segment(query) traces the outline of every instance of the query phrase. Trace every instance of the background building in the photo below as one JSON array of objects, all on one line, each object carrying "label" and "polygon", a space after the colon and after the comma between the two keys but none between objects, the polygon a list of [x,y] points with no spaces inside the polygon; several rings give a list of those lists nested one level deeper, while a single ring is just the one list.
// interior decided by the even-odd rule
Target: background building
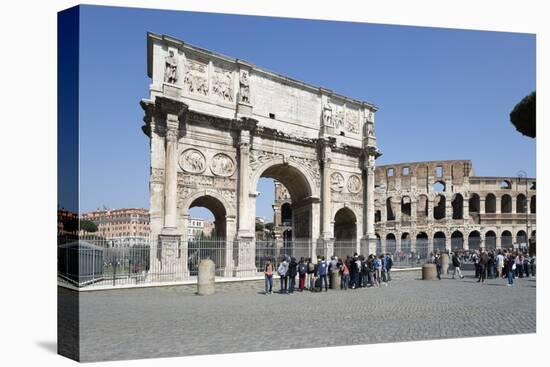
[{"label": "background building", "polygon": [[535,178],[517,177],[484,177],[474,176],[471,160],[452,160],[394,164],[378,166],[375,172],[375,228],[380,250],[392,252],[420,252],[440,249],[463,250],[526,247],[528,238],[534,240],[536,236],[536,182]]},{"label": "background building", "polygon": [[82,219],[94,222],[98,228],[96,235],[104,238],[109,242],[111,246],[118,247],[122,247],[145,243],[148,241],[150,232],[149,221],[149,210],[141,208],[122,208],[120,209],[111,209],[88,212],[82,214]]}]

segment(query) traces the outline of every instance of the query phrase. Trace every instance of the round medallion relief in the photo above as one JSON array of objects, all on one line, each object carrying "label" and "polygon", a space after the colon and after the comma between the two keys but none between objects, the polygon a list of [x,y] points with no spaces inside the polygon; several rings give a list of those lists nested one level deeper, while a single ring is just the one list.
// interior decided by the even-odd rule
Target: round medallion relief
[{"label": "round medallion relief", "polygon": [[201,173],[205,171],[206,165],[206,161],[204,156],[201,152],[196,149],[191,148],[186,150],[180,155],[179,162],[180,167],[185,171],[191,173]]},{"label": "round medallion relief", "polygon": [[361,181],[360,177],[356,175],[353,175],[349,177],[347,185],[348,191],[352,193],[358,193],[361,189]]},{"label": "round medallion relief", "polygon": [[231,176],[235,172],[236,166],[233,160],[227,155],[223,153],[219,153],[214,156],[210,164],[210,168],[213,174],[220,176],[227,177]]},{"label": "round medallion relief", "polygon": [[344,186],[344,179],[343,175],[337,172],[335,172],[331,174],[331,179],[330,181],[331,189],[338,192],[342,191]]}]

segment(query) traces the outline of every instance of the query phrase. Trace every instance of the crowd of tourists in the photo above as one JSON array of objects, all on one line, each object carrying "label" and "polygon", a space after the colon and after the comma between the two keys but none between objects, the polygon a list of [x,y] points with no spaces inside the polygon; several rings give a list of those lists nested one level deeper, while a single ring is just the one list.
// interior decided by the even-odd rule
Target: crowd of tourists
[{"label": "crowd of tourists", "polygon": [[[295,257],[283,256],[277,267],[270,261],[266,262],[264,270],[265,280],[265,294],[273,294],[273,278],[275,274],[280,278],[280,294],[292,294],[297,291],[301,293],[305,290],[314,291],[323,291],[328,292],[328,288],[339,288],[343,290],[385,286],[391,281],[391,270],[393,262],[391,254],[364,256],[356,253],[352,256],[348,256],[344,259],[333,256],[328,260],[324,257],[318,257],[316,263],[310,258],[301,257],[298,262]],[[340,284],[331,283],[339,278]],[[338,273],[339,277],[332,277],[333,273]],[[298,277],[298,286],[295,285]]]},{"label": "crowd of tourists", "polygon": [[[478,279],[477,282],[484,283],[486,279],[504,278],[508,280],[508,286],[512,285],[515,278],[531,277],[535,277],[536,273],[536,256],[528,253],[517,250],[498,249],[498,250],[482,251],[476,250],[469,256],[469,260],[474,264],[475,273],[474,276]],[[454,280],[456,275],[463,279],[461,268],[465,255],[455,252],[451,256],[451,263],[453,267],[453,273],[452,277]],[[436,264],[437,278],[441,279],[442,264],[441,261],[441,253],[431,253],[429,262]]]}]

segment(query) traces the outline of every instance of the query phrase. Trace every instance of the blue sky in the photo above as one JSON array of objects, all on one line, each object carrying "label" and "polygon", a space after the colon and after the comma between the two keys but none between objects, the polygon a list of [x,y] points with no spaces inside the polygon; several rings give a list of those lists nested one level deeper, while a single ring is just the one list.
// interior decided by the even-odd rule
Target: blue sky
[{"label": "blue sky", "polygon": [[[531,178],[535,176],[535,140],[523,136],[509,123],[509,113],[516,103],[536,88],[535,61],[535,36],[530,34],[475,31],[275,18],[122,8],[83,6],[81,14],[80,82],[80,160],[81,212],[102,207],[148,207],[149,143],[141,130],[143,114],[138,101],[148,95],[149,80],[146,74],[146,35],[148,31],[172,36],[203,48],[248,61],[261,67],[362,100],[372,102],[380,108],[376,115],[376,132],[379,146],[383,153],[377,164],[412,161],[460,159],[472,159],[475,175],[490,176],[515,176],[518,170],[525,170]],[[257,215],[271,218],[273,194],[271,180],[261,180],[258,189],[261,193],[257,206]]]}]

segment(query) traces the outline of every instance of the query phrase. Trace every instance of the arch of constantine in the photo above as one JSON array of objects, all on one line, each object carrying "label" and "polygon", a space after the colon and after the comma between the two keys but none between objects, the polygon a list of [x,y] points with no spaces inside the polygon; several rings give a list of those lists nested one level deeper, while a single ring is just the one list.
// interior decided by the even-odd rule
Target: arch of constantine
[{"label": "arch of constantine", "polygon": [[[147,71],[151,81],[148,98],[140,102],[145,113],[143,130],[150,140],[150,223],[152,238],[159,243],[151,253],[151,266],[154,274],[179,274],[184,278],[188,276],[186,234],[190,208],[198,206],[207,208],[214,214],[216,236],[224,240],[224,276],[255,275],[255,211],[258,179],[269,176],[283,185],[289,200],[291,240],[308,240],[311,245],[309,255],[332,254],[336,228],[352,228],[354,236],[347,238],[355,244],[357,251],[364,245],[370,253],[375,250],[375,159],[379,156],[374,129],[376,106],[260,68],[246,61],[228,57],[190,45],[170,37],[149,33],[147,39]],[[334,228],[335,221],[343,226]]]}]

